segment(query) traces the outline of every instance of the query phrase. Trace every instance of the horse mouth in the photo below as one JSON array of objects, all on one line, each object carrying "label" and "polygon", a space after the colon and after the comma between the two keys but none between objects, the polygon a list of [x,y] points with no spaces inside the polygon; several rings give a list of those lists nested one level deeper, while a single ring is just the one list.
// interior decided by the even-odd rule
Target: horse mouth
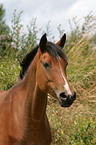
[{"label": "horse mouth", "polygon": [[68,96],[70,95],[66,96],[65,93],[62,93],[61,97],[60,95],[58,99],[59,101],[59,103],[61,107],[70,107],[76,99],[76,93],[74,92],[72,96]]}]

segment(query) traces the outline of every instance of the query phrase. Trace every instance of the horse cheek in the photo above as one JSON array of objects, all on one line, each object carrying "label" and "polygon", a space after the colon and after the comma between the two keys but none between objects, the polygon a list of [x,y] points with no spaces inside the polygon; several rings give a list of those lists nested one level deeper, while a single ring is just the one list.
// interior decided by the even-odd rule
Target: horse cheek
[{"label": "horse cheek", "polygon": [[39,69],[38,68],[36,75],[36,79],[38,86],[39,87],[41,91],[45,92],[46,91],[46,87],[47,79],[45,75],[46,74],[42,72],[44,71],[40,70],[43,68]]}]

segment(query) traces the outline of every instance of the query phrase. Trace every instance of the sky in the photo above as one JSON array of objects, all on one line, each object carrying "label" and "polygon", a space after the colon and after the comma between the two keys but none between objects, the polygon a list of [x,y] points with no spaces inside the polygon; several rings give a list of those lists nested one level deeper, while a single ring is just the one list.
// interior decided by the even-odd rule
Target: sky
[{"label": "sky", "polygon": [[23,12],[21,19],[22,17],[22,22],[24,25],[25,26],[29,24],[32,19],[33,18],[37,18],[37,26],[38,28],[45,27],[46,23],[47,24],[49,20],[50,22],[50,24],[52,33],[54,36],[57,35],[56,37],[58,38],[59,36],[57,28],[60,23],[61,25],[61,29],[64,29],[65,33],[71,32],[70,31],[70,27],[68,22],[69,18],[71,20],[75,17],[77,16],[78,19],[87,16],[92,10],[92,14],[96,16],[96,0],[0,0],[0,4],[1,3],[3,4],[5,9],[6,9],[6,21],[9,26],[11,22],[14,9],[16,9],[19,14],[20,11],[24,11]]}]

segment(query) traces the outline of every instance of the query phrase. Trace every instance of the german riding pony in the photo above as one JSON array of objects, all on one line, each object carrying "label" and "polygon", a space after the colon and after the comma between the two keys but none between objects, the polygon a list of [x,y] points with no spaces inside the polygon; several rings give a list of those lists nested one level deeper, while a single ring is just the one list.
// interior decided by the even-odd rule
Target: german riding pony
[{"label": "german riding pony", "polygon": [[50,145],[51,143],[51,134],[50,127],[46,113],[47,99],[47,94],[51,94],[50,95],[57,98],[59,102],[62,107],[69,107],[73,103],[76,98],[76,93],[71,91],[68,81],[66,77],[66,67],[68,64],[67,58],[65,54],[62,50],[63,47],[65,43],[66,37],[65,33],[62,38],[55,44],[51,42],[47,41],[47,38],[45,33],[41,38],[40,40],[40,44],[29,53],[26,56],[21,63],[22,69],[20,73],[20,81],[15,84],[14,86],[7,91],[0,91],[0,145]]}]

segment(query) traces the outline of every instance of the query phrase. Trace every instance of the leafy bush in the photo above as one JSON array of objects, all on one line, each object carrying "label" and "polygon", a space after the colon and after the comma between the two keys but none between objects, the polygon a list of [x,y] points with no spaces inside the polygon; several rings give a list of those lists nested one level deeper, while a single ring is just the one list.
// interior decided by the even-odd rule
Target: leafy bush
[{"label": "leafy bush", "polygon": [[15,84],[18,80],[18,75],[20,71],[19,64],[16,58],[13,59],[13,58],[4,57],[0,62],[0,90],[2,87],[3,90],[7,90]]}]

